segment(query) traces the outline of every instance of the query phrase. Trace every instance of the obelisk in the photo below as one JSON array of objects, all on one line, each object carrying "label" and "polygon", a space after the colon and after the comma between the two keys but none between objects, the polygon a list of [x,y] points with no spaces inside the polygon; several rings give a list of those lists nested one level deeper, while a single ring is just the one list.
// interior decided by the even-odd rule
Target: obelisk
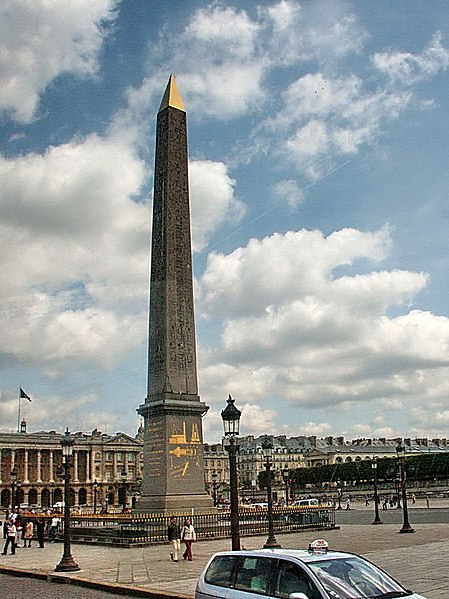
[{"label": "obelisk", "polygon": [[178,511],[211,507],[213,502],[205,490],[204,477],[202,418],[208,408],[198,395],[192,267],[186,112],[173,75],[171,75],[160,106],[157,119],[153,206],[148,365],[148,393],[144,404],[140,405],[137,411],[144,419],[144,463],[142,495],[137,505],[137,511]]}]

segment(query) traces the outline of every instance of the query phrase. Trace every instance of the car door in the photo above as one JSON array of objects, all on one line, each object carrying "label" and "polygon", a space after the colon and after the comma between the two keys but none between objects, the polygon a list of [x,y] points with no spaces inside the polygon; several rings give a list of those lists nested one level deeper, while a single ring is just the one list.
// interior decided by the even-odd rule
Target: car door
[{"label": "car door", "polygon": [[286,559],[279,559],[275,570],[272,575],[273,583],[273,596],[277,599],[288,599],[292,593],[304,593],[310,599],[325,599],[325,595],[323,595],[307,571],[297,563]]},{"label": "car door", "polygon": [[275,559],[269,557],[255,556],[242,556],[239,560],[235,572],[234,587],[229,589],[229,593],[226,595],[227,599],[261,599],[261,597],[272,597],[271,593],[272,579],[272,570],[276,563]]}]

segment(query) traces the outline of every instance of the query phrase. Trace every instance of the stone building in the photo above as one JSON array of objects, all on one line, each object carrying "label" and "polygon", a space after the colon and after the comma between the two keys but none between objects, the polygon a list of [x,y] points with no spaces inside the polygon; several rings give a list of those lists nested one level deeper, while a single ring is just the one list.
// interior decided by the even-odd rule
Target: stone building
[{"label": "stone building", "polygon": [[[105,434],[95,429],[90,433],[74,432],[74,449],[71,487],[73,494],[73,505],[78,508],[86,506],[100,510],[120,506],[125,502],[128,507],[132,506],[133,499],[139,492],[143,462],[141,429],[135,438],[122,433],[114,435]],[[16,504],[47,507],[63,501],[63,482],[57,471],[62,462],[61,433],[54,431],[27,432],[25,422],[23,422],[19,433],[0,433],[0,503],[2,507],[9,507],[12,503],[12,491],[14,487]]]},{"label": "stone building", "polygon": [[347,441],[342,437],[328,437],[321,439],[316,439],[315,446],[305,454],[305,466],[310,467],[331,464],[347,463],[355,461],[370,460],[374,457],[395,457],[398,443],[403,443],[406,455],[414,455],[422,453],[434,453],[449,452],[449,447],[446,439],[408,438],[394,438],[390,439],[384,438],[363,438]]},{"label": "stone building", "polygon": [[[73,504],[79,509],[100,510],[106,506],[109,511],[122,509],[124,497],[128,507],[132,507],[135,499],[140,494],[143,458],[143,427],[134,438],[121,432],[113,435],[94,430],[90,433],[78,432],[74,434],[73,480],[71,484],[73,491]],[[22,421],[21,432],[0,433],[0,505],[5,508],[11,506],[11,495],[13,484],[11,472],[16,472],[15,491],[17,503],[23,505],[51,506],[63,500],[63,482],[56,472],[62,461],[61,433],[54,431],[27,432],[26,423]],[[303,436],[289,437],[281,436],[270,436],[273,446],[274,493],[279,500],[285,497],[285,483],[281,474],[287,470],[326,464],[333,464],[395,456],[397,443],[401,441],[406,449],[406,455],[449,452],[447,439],[401,438],[358,439],[347,442],[343,437],[327,437]],[[265,437],[248,435],[237,439],[239,450],[237,459],[240,499],[263,499],[265,491],[259,489],[259,474],[265,470],[262,443]],[[218,502],[229,498],[229,457],[225,445],[226,441],[214,444],[204,443],[204,483],[207,493]]]}]

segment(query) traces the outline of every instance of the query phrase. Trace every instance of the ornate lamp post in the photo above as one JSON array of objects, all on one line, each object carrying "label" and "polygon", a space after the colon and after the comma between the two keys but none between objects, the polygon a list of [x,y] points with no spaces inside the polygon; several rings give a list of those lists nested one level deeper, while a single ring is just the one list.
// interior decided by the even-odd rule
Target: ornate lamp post
[{"label": "ornate lamp post", "polygon": [[11,471],[10,475],[11,479],[11,512],[13,512],[16,504],[16,486],[18,474],[16,469],[14,467]]},{"label": "ornate lamp post", "polygon": [[127,472],[124,467],[121,471],[120,475],[122,480],[122,512],[125,513],[126,511],[126,505],[127,501],[126,492],[126,488]]},{"label": "ornate lamp post", "polygon": [[238,502],[237,460],[237,449],[235,437],[239,435],[239,424],[241,415],[241,411],[236,408],[234,404],[235,400],[229,394],[226,408],[220,412],[223,421],[224,433],[225,437],[229,438],[229,446],[226,448],[229,454],[230,472],[230,497],[231,527],[231,542],[232,550],[236,551],[240,550],[240,536],[239,525]]},{"label": "ornate lamp post", "polygon": [[287,466],[285,466],[281,471],[282,478],[285,485],[285,505],[288,506],[289,502],[289,470]]},{"label": "ornate lamp post", "polygon": [[97,507],[97,495],[98,483],[96,479],[95,479],[93,483],[93,494],[94,492],[93,499],[93,511],[94,515],[96,515]]},{"label": "ornate lamp post", "polygon": [[214,470],[211,475],[212,481],[212,491],[213,503],[216,508],[217,504],[217,474]]},{"label": "ornate lamp post", "polygon": [[399,461],[400,480],[402,492],[403,525],[399,532],[402,533],[414,533],[415,531],[411,526],[409,522],[408,513],[407,499],[406,482],[406,474],[404,464],[405,448],[400,442],[396,448],[396,451]]},{"label": "ornate lamp post", "polygon": [[71,475],[70,471],[71,459],[73,455],[73,449],[74,441],[67,428],[60,441],[62,448],[64,475],[64,551],[61,560],[56,566],[55,571],[67,572],[80,570],[80,568],[71,555],[71,549],[70,512],[71,502],[70,485]]},{"label": "ornate lamp post", "polygon": [[271,461],[273,449],[273,445],[267,436],[262,444],[262,450],[266,460],[264,465],[265,465],[267,476],[267,499],[268,507],[267,505],[268,525],[268,535],[266,543],[264,544],[264,548],[273,548],[280,547],[280,545],[277,541],[274,534],[273,515],[272,487],[271,474],[271,469],[272,465]]},{"label": "ornate lamp post", "polygon": [[341,502],[342,494],[342,488],[341,486],[342,482],[339,478],[336,482],[337,482],[337,486],[338,502],[337,510],[342,510]]},{"label": "ornate lamp post", "polygon": [[371,523],[374,525],[384,524],[383,523],[380,518],[379,513],[379,502],[377,482],[377,469],[378,465],[377,460],[377,455],[372,459],[371,465],[373,473],[374,499],[375,515],[374,521]]}]

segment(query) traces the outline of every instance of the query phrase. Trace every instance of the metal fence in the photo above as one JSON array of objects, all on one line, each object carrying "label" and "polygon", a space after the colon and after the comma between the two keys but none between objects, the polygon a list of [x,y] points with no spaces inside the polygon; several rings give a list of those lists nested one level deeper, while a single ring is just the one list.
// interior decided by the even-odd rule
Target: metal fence
[{"label": "metal fence", "polygon": [[[167,542],[167,530],[170,514],[156,514],[120,515],[96,515],[73,516],[71,523],[71,537],[74,542],[93,543],[126,547]],[[274,530],[279,533],[296,532],[305,529],[327,529],[335,527],[335,514],[333,508],[326,506],[316,506],[292,507],[273,507]],[[181,526],[185,518],[190,518],[194,524],[198,541],[230,537],[230,512],[226,510],[218,510],[212,513],[190,512],[176,513]],[[268,533],[268,518],[266,508],[255,509],[241,507],[239,511],[239,524],[241,536],[251,536]]]}]

